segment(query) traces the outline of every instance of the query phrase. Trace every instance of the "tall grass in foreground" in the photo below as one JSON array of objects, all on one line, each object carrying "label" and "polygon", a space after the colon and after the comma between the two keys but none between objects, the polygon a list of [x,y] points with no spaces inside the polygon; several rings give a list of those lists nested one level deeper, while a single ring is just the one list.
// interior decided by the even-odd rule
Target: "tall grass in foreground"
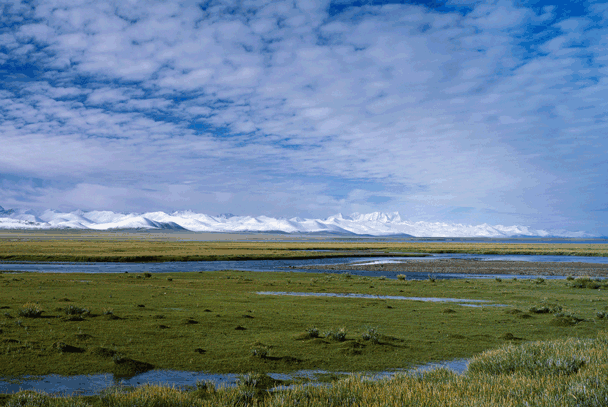
[{"label": "tall grass in foreground", "polygon": [[[317,387],[300,385],[292,389],[269,392],[255,387],[255,382],[244,381],[239,387],[216,390],[213,386],[206,385],[191,391],[182,391],[166,387],[148,386],[129,391],[117,389],[100,396],[98,405],[117,407],[256,406],[276,407],[281,406],[371,406],[477,406],[481,407],[538,406],[543,407],[566,406],[608,406],[608,335],[604,332],[595,339],[572,339],[511,345],[485,352],[472,359],[467,374],[458,375],[446,369],[439,369],[428,372],[398,375],[392,378],[374,381],[362,376],[352,376],[329,385]],[[73,404],[68,403],[69,399],[54,399],[44,396],[33,397],[24,392],[10,399],[7,406],[86,406],[83,402],[72,399]]]}]

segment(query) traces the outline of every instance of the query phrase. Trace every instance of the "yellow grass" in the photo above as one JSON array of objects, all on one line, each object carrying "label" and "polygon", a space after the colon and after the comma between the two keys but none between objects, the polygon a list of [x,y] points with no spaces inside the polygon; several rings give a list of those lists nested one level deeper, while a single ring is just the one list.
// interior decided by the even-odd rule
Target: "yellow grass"
[{"label": "yellow grass", "polygon": [[[159,261],[230,260],[329,257],[358,254],[363,255],[372,255],[396,253],[451,253],[553,255],[608,256],[608,244],[544,244],[522,243],[513,244],[495,243],[447,243],[339,242],[326,241],[304,242],[212,241],[191,241],[181,240],[169,234],[147,238],[143,235],[136,239],[131,235],[125,237],[118,235],[112,237],[108,235],[80,234],[51,235],[39,234],[16,234],[5,233],[0,236],[0,260],[9,261],[120,261],[126,262]],[[328,250],[331,252],[319,252],[313,250]]]},{"label": "yellow grass", "polygon": [[75,398],[50,399],[44,396],[25,393],[18,394],[8,401],[7,406],[76,406],[99,405],[117,407],[190,407],[257,406],[261,407],[306,406],[312,407],[345,406],[391,407],[412,406],[436,407],[453,406],[505,407],[528,406],[550,407],[561,406],[606,406],[608,401],[608,342],[606,334],[602,334],[596,339],[571,339],[503,347],[502,349],[486,352],[476,357],[473,363],[494,363],[498,354],[507,359],[522,357],[522,348],[528,348],[527,360],[520,362],[546,364],[546,357],[567,357],[574,356],[585,359],[586,363],[577,371],[553,373],[541,369],[537,372],[518,369],[509,373],[500,373],[494,368],[492,374],[480,368],[460,376],[443,368],[421,374],[405,374],[378,381],[373,381],[363,376],[352,376],[329,385],[316,387],[300,385],[290,389],[271,392],[248,383],[242,383],[239,387],[218,389],[200,386],[197,390],[186,391],[160,386],[145,386],[132,391],[114,390],[98,398],[81,399]]}]

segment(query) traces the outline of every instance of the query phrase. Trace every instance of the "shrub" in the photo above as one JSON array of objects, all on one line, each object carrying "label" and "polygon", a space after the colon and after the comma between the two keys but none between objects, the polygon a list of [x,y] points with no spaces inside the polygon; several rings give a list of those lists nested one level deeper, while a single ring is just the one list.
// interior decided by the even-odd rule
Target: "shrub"
[{"label": "shrub", "polygon": [[570,287],[577,288],[582,288],[597,289],[602,287],[602,284],[597,280],[592,280],[591,278],[587,277],[578,277],[580,278],[573,279],[571,283],[570,282]]},{"label": "shrub", "polygon": [[40,317],[43,311],[41,307],[37,304],[33,303],[25,303],[19,311],[18,314],[23,317],[30,318],[36,318]]},{"label": "shrub", "polygon": [[61,352],[63,352],[67,350],[69,345],[63,342],[56,342],[53,347]]},{"label": "shrub", "polygon": [[83,349],[67,344],[64,342],[59,341],[57,342],[56,342],[51,345],[53,349],[57,350],[62,353],[79,353],[83,352]]},{"label": "shrub", "polygon": [[115,353],[112,355],[112,359],[115,364],[119,364],[123,363],[123,362],[128,359],[122,354],[120,353]]},{"label": "shrub", "polygon": [[269,352],[268,348],[263,346],[258,346],[260,347],[255,347],[251,348],[251,353],[253,357],[257,357],[263,359],[267,357]]},{"label": "shrub", "polygon": [[362,334],[362,339],[368,341],[369,341],[374,344],[378,344],[381,335],[380,334],[377,327],[367,327],[366,330],[367,331]]},{"label": "shrub", "polygon": [[306,333],[308,338],[317,338],[320,336],[320,332],[318,328],[314,327],[311,327],[306,329]]},{"label": "shrub", "polygon": [[239,386],[250,387],[251,387],[255,388],[258,384],[258,382],[261,376],[261,374],[257,373],[247,373],[249,374],[244,374],[240,375],[237,379]]},{"label": "shrub", "polygon": [[596,313],[596,317],[599,319],[608,319],[608,312],[604,311],[599,311]]},{"label": "shrub", "polygon": [[[251,398],[262,395],[281,382],[276,380],[264,373],[252,373],[241,375],[237,378],[238,386],[236,390],[239,396],[246,395],[246,397]],[[233,402],[232,405],[236,405]],[[244,405],[250,405],[249,403]]]},{"label": "shrub", "polygon": [[401,281],[405,281],[407,279],[406,276],[407,275],[400,274],[398,276],[397,274],[397,279]]},{"label": "shrub", "polygon": [[69,305],[64,308],[65,315],[85,315],[90,313],[90,310],[89,310],[85,308],[81,308],[77,306],[71,305]]},{"label": "shrub", "polygon": [[345,327],[343,327],[336,331],[328,331],[325,333],[325,337],[335,341],[342,342],[346,339],[346,331]]},{"label": "shrub", "polygon": [[197,381],[195,385],[191,390],[194,396],[200,399],[204,399],[209,397],[211,395],[215,394],[217,390],[215,385],[213,382],[204,380],[205,381]]},{"label": "shrub", "polygon": [[502,282],[502,279],[500,277],[496,277],[495,280],[497,282]]},{"label": "shrub", "polygon": [[563,311],[562,310],[562,306],[554,304],[551,304],[547,305],[535,307],[534,306],[529,309],[529,312],[536,314],[545,314],[552,313],[552,314]]},{"label": "shrub", "polygon": [[145,274],[144,272],[144,277],[147,278],[151,278],[152,276],[152,274],[148,272],[146,272]]},{"label": "shrub", "polygon": [[102,314],[105,315],[113,315],[113,309],[109,308],[103,308],[102,310]]},{"label": "shrub", "polygon": [[202,381],[197,381],[195,385],[195,389],[198,391],[204,391],[210,393],[212,393],[216,391],[216,387],[214,383],[211,381],[204,380]]}]

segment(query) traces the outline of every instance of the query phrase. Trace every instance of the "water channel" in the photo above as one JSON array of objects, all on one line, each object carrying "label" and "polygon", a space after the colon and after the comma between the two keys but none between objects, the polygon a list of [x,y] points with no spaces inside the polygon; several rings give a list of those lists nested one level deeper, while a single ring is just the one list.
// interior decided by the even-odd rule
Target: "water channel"
[{"label": "water channel", "polygon": [[[367,258],[355,257],[324,258],[320,259],[276,260],[213,261],[176,262],[132,263],[105,262],[83,263],[51,262],[47,263],[27,262],[0,262],[0,271],[52,272],[57,273],[149,273],[214,271],[221,270],[237,270],[263,272],[294,271],[303,272],[322,273],[331,272],[328,270],[299,269],[300,266],[344,264],[344,267],[338,270],[331,270],[332,273],[348,273],[361,276],[379,276],[378,271],[366,271],[353,268],[348,264],[359,263],[417,261],[428,261],[444,259],[455,259],[485,261],[563,262],[578,262],[598,264],[608,264],[608,257],[563,256],[545,255],[493,255],[457,254],[434,254],[423,257],[371,257]],[[432,273],[432,277],[445,279],[460,278],[489,278],[500,277],[535,278],[539,276],[531,276],[452,274]],[[413,273],[397,273],[404,274],[409,279],[427,279],[429,274]],[[543,278],[564,278],[557,276],[546,276]],[[387,274],[387,278],[396,278],[396,276]]]}]

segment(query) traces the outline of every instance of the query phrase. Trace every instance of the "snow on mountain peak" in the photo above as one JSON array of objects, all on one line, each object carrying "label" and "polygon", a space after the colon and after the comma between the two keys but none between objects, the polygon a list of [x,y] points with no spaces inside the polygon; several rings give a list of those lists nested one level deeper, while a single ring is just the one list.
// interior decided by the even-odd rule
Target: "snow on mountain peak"
[{"label": "snow on mountain peak", "polygon": [[277,231],[289,233],[309,233],[322,232],[380,236],[399,235],[408,235],[416,237],[500,237],[523,236],[560,237],[592,237],[584,232],[534,230],[526,226],[476,225],[403,221],[398,212],[374,212],[366,214],[354,213],[348,217],[338,213],[325,219],[275,218],[264,216],[255,217],[226,214],[211,216],[190,211],[175,212],[168,214],[164,212],[132,213],[117,213],[109,211],[78,211],[62,213],[47,209],[37,217],[29,211],[6,210],[0,206],[0,229],[88,229],[101,230],[124,229],[182,229],[198,232],[240,232]]},{"label": "snow on mountain peak", "polygon": [[401,218],[398,212],[385,213],[383,212],[373,212],[368,214],[364,214],[354,213],[350,215],[351,219],[358,221],[369,222],[373,221],[378,222],[382,222],[386,223],[391,222],[401,222]]}]

